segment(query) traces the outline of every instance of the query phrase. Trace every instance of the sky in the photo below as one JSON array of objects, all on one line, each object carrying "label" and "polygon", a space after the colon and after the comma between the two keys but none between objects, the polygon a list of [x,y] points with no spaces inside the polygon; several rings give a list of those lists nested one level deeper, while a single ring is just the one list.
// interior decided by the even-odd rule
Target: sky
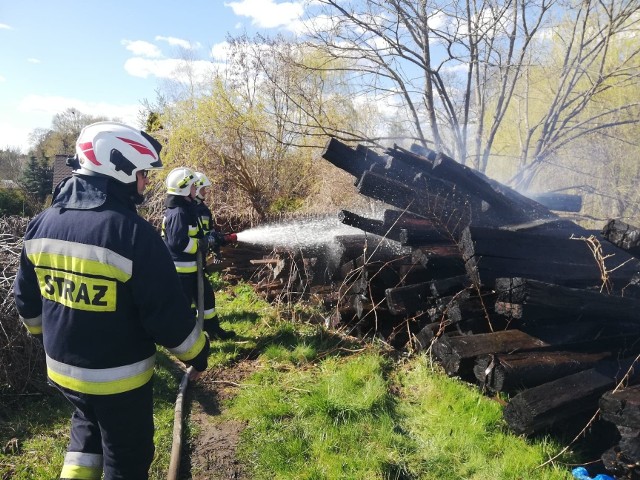
[{"label": "sky", "polygon": [[0,0],[0,149],[19,148],[26,154],[28,147],[28,136],[36,128],[49,129],[54,115],[72,108],[88,115],[116,118],[135,126],[140,126],[138,113],[144,100],[154,101],[161,84],[174,75],[177,62],[186,57],[197,60],[200,67],[207,69],[224,58],[224,47],[227,37],[259,32],[269,34],[292,31],[304,13],[303,0],[128,0]]}]

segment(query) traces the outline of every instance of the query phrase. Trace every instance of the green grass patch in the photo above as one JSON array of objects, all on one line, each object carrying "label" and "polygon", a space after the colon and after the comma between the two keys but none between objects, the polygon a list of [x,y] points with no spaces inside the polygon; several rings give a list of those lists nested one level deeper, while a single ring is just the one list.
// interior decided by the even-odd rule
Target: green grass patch
[{"label": "green grass patch", "polygon": [[389,392],[386,377],[388,366],[382,356],[373,353],[347,357],[330,357],[309,369],[275,370],[271,364],[250,378],[251,387],[243,389],[232,403],[226,415],[246,421],[249,425],[243,436],[241,454],[253,468],[253,478],[335,479],[340,478],[399,478],[395,475],[407,469],[400,462],[411,442],[395,428],[393,400]]},{"label": "green grass patch", "polygon": [[[235,397],[222,406],[223,413],[217,420],[243,420],[247,425],[237,451],[251,479],[280,479],[513,480],[520,479],[563,480],[571,478],[570,468],[559,464],[537,468],[562,448],[549,439],[527,440],[509,433],[502,419],[502,405],[480,394],[476,388],[446,376],[423,357],[393,362],[375,345],[363,347],[327,331],[322,326],[306,321],[317,316],[313,309],[295,308],[286,312],[278,311],[264,301],[246,284],[217,292],[217,308],[223,328],[234,330],[239,336],[233,341],[213,341],[208,365],[214,368],[231,365],[243,359],[257,360],[258,368],[243,384]],[[4,446],[11,438],[18,438],[19,451],[0,453],[0,478],[17,480],[58,478],[66,447],[71,409],[61,395],[51,397],[30,398],[0,418],[0,445]],[[156,453],[150,474],[152,480],[166,478],[170,458],[175,400],[181,375],[170,358],[161,351],[154,379],[155,435]],[[194,441],[196,433],[187,425],[189,440]],[[564,457],[566,462],[577,459]]]},{"label": "green grass patch", "polygon": [[[51,387],[51,395],[25,397],[25,401],[13,404],[0,419],[0,447],[4,447],[15,437],[18,449],[0,449],[0,478],[6,480],[58,479],[63,463],[69,438],[70,418],[74,407],[59,393]],[[165,479],[167,474],[170,458],[173,431],[174,405],[180,379],[174,363],[160,351],[154,377],[154,413],[155,431],[154,438],[156,449],[150,472],[150,479]]]},{"label": "green grass patch", "polygon": [[3,417],[0,417],[0,447],[4,447],[0,452],[0,479],[25,480],[58,478],[64,459],[68,437],[68,426],[73,407],[55,389],[51,388],[51,395],[25,396],[23,402],[11,402],[11,407],[3,412]]},{"label": "green grass patch", "polygon": [[563,447],[545,438],[534,442],[525,440],[508,432],[502,418],[502,407],[499,403],[484,396],[475,388],[456,379],[450,378],[427,362],[422,356],[413,359],[396,372],[396,380],[400,393],[398,405],[402,428],[415,442],[417,449],[407,461],[413,466],[417,478],[510,480],[517,479],[571,479],[569,468],[558,465],[541,468],[537,468]]}]

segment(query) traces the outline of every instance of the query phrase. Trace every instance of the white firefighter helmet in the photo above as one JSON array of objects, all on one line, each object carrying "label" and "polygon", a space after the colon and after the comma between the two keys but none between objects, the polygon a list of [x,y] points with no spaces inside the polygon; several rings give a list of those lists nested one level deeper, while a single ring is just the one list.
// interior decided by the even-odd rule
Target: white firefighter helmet
[{"label": "white firefighter helmet", "polygon": [[197,181],[196,173],[192,169],[185,167],[178,167],[170,171],[166,179],[167,193],[172,195],[187,196],[190,194],[191,185],[195,184]]},{"label": "white firefighter helmet", "polygon": [[200,194],[202,189],[206,187],[210,187],[211,183],[207,176],[204,173],[200,172],[195,172],[197,189],[196,192],[197,196],[201,198]]},{"label": "white firefighter helmet", "polygon": [[78,173],[90,175],[98,174],[107,176],[126,184],[136,182],[136,171],[162,168],[162,163],[160,158],[161,144],[145,132],[118,122],[106,121],[91,124],[83,128],[76,142],[76,153],[79,164]]}]

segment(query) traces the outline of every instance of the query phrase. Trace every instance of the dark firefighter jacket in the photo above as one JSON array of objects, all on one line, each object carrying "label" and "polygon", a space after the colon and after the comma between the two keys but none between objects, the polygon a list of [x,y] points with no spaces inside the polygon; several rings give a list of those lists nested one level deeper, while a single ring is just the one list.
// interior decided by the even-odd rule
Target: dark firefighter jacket
[{"label": "dark firefighter jacket", "polygon": [[195,204],[195,208],[197,213],[199,225],[202,229],[205,235],[213,230],[214,230],[213,216],[211,211],[208,207],[202,200],[198,199]]},{"label": "dark firefighter jacket", "polygon": [[195,208],[195,203],[187,201],[185,197],[173,195],[168,195],[165,204],[166,208],[162,226],[162,236],[174,263],[177,273],[195,273],[197,269],[196,253],[198,248],[198,239],[203,237],[204,232],[198,222],[198,214]]},{"label": "dark firefighter jacket", "polygon": [[59,188],[52,206],[34,218],[28,225],[14,288],[17,309],[31,334],[43,334],[48,376],[57,384],[78,392],[102,395],[121,393],[142,386],[151,379],[154,367],[156,344],[164,346],[179,359],[201,371],[206,368],[209,343],[191,314],[188,301],[184,297],[173,263],[161,238],[151,225],[136,214],[129,187],[104,177],[73,176]]}]

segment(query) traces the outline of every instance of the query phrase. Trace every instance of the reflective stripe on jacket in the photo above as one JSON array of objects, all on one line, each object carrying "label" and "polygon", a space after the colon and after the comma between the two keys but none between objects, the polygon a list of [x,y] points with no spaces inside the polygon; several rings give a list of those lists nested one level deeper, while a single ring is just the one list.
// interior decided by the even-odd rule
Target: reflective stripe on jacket
[{"label": "reflective stripe on jacket", "polygon": [[170,253],[176,269],[178,273],[195,273],[197,269],[196,253],[198,248],[198,239],[202,238],[203,232],[198,222],[197,212],[195,208],[195,203],[187,201],[185,197],[173,195],[168,195],[165,203],[166,209],[162,224],[162,236]]},{"label": "reflective stripe on jacket", "polygon": [[[162,345],[179,358],[201,370],[206,368],[208,343],[195,321],[166,247],[158,234],[121,196],[113,195],[110,187],[106,200],[95,208],[65,208],[66,202],[59,202],[32,219],[27,229],[14,289],[17,311],[32,334],[42,333],[49,377],[59,385],[78,392],[103,395],[125,392],[144,384],[151,378],[157,344]],[[63,190],[60,194],[74,198],[74,192],[79,191],[86,197],[91,187],[75,176],[71,190]]]}]

